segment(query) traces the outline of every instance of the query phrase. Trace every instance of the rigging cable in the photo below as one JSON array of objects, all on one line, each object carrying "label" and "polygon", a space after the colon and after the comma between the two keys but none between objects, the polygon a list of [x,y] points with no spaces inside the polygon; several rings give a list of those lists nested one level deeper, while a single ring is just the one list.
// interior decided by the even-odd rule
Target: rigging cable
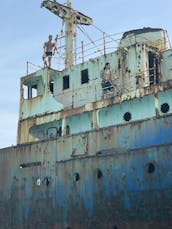
[{"label": "rigging cable", "polygon": [[78,25],[78,27],[85,36],[90,40],[92,44],[96,47],[97,51],[102,53],[100,49],[98,48],[96,44],[91,38],[88,33],[87,33],[83,27]]},{"label": "rigging cable", "polygon": [[[112,38],[112,35],[108,35],[107,33],[103,31],[95,25],[93,23],[92,26],[100,32],[106,35],[106,37],[108,37],[114,41],[118,43],[118,41]],[[113,34],[114,36],[125,33],[123,32],[118,33]]]}]

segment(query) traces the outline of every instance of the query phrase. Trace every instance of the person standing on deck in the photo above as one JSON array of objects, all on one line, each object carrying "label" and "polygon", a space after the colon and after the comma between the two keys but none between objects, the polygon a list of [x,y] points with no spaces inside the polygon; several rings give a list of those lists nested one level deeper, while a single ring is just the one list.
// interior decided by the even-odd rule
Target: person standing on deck
[{"label": "person standing on deck", "polygon": [[104,69],[101,71],[102,84],[102,88],[109,87],[111,87],[113,85],[112,82],[112,74],[110,64],[108,61],[105,65]]},{"label": "person standing on deck", "polygon": [[[44,53],[42,59],[43,57],[44,67],[49,67],[50,69],[51,65],[51,61],[52,57],[55,53],[56,50],[57,52],[57,47],[56,45],[58,37],[57,35],[55,39],[53,42],[53,38],[52,35],[49,35],[49,39],[46,43],[45,41],[43,48],[44,48]],[[47,63],[47,57],[48,59],[48,66]]]}]

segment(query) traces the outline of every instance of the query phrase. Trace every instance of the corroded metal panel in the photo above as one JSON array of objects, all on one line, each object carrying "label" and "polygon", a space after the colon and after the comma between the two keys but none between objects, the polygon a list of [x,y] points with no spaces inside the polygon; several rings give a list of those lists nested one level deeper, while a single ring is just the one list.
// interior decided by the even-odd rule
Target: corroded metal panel
[{"label": "corroded metal panel", "polygon": [[[167,103],[169,107],[168,113],[171,113],[171,89],[169,89],[171,86],[171,81],[167,83],[150,88],[137,90],[133,93],[129,93],[110,99],[104,100],[94,103],[87,104],[79,108],[58,112],[54,112],[50,114],[39,115],[35,116],[19,121],[18,130],[18,143],[30,142],[34,140],[42,139],[46,139],[48,128],[54,128],[59,127],[59,123],[64,123],[71,126],[71,133],[77,133],[87,131],[94,129],[98,127],[100,128],[108,126],[115,125],[125,124],[124,116],[125,112],[131,112],[131,121],[135,121],[147,118],[156,117],[154,116],[165,115],[160,111],[162,103]],[[62,132],[64,133],[66,128],[63,124]],[[41,132],[36,135],[36,131]],[[148,105],[151,108],[147,109]],[[56,126],[52,123],[56,123],[57,122]],[[30,131],[34,129],[34,132]]]},{"label": "corroded metal panel", "polygon": [[[143,88],[151,85],[149,67],[148,65],[149,61],[149,52],[153,52],[157,59],[158,75],[162,82],[166,79],[171,79],[171,73],[169,69],[170,55],[170,51],[166,51],[169,47],[167,43],[167,33],[163,30],[157,30],[149,32],[145,32],[144,29],[140,31],[138,36],[131,33],[122,39],[117,51],[91,59],[86,62],[61,71],[43,69],[21,79],[20,119],[23,119],[37,115],[60,111],[63,109],[76,108],[88,103],[96,102],[101,100],[103,95],[101,84],[102,79],[101,74],[108,62],[110,64],[111,80],[114,90],[112,94],[114,96],[120,95],[137,89],[138,88]],[[69,88],[63,88],[63,77],[67,75],[69,76]],[[82,82],[82,70],[88,70],[88,82]],[[23,99],[23,86],[28,86],[28,99]],[[32,89],[36,89],[37,93],[36,96],[32,96]],[[51,80],[54,84],[54,88],[51,92],[50,85]],[[162,63],[161,56],[162,56],[166,59]]]},{"label": "corroded metal panel", "polygon": [[[109,107],[103,108],[99,110],[99,119],[98,126],[100,127],[104,127],[108,126],[117,125],[126,124],[126,120],[124,119],[124,115],[126,112],[130,112],[131,116],[131,120],[129,121],[134,121],[146,119],[151,118],[156,116],[155,112],[154,97],[153,95],[148,95],[150,96],[145,96],[142,98],[138,99],[134,99],[120,104],[116,104],[112,105]],[[148,107],[149,107],[149,109],[145,109]]]},{"label": "corroded metal panel", "polygon": [[144,29],[140,29],[132,30],[123,34],[123,36],[120,42],[120,47],[123,48],[121,47],[131,46],[137,43],[143,44],[142,43],[147,44],[147,46],[151,46],[162,51],[169,49],[170,47],[168,36],[166,31],[162,29],[146,28],[142,28]]},{"label": "corroded metal panel", "polygon": [[[172,141],[171,131],[172,133],[172,117],[170,116],[161,114],[158,118],[154,117],[149,119],[139,120],[135,122],[127,122],[120,125],[114,126],[110,126],[107,128],[103,128],[99,130],[93,130],[90,132],[85,132],[74,135],[65,136],[61,137],[57,137],[58,141],[64,152],[64,153],[57,155],[63,159],[63,156],[68,157],[74,152],[78,150],[78,152],[88,152],[87,148],[91,154],[99,151],[103,149],[119,148],[130,149],[142,147],[146,146],[150,146],[168,143]],[[65,145],[68,141],[70,144]]]},{"label": "corroded metal panel", "polygon": [[[172,148],[171,144],[162,146],[143,148],[138,150],[127,151],[118,149],[103,151],[96,155],[79,157],[64,161],[57,161],[58,147],[58,141],[49,141],[49,142],[24,145],[16,147],[4,149],[0,151],[0,167],[7,171],[1,175],[0,219],[2,228],[56,228],[60,229],[75,228],[81,229],[102,228],[130,228],[128,229],[138,228],[147,229],[151,227],[155,228],[170,228],[172,225],[171,220],[172,204],[171,200],[172,190],[171,164],[172,160]],[[33,162],[40,161],[41,163],[33,164]],[[25,163],[25,167],[21,168],[19,167]],[[79,178],[75,175],[78,174]]]},{"label": "corroded metal panel", "polygon": [[[79,229],[132,229],[139,228],[143,229],[156,228],[160,229],[172,227],[172,129],[172,110],[171,93],[172,81],[162,82],[171,78],[171,73],[169,69],[170,56],[171,51],[163,51],[169,49],[165,30],[148,28],[141,30],[136,30],[125,33],[116,52],[98,57],[81,64],[71,67],[60,72],[50,69],[43,69],[21,79],[21,89],[20,114],[18,130],[18,146],[0,150],[0,220],[2,228],[49,228],[68,229],[72,228]],[[100,81],[107,79],[111,80],[113,91],[106,96]],[[64,86],[63,82],[65,75],[69,78],[68,87]],[[25,98],[24,88],[28,89]],[[84,70],[86,74],[86,79],[82,74]],[[165,59],[165,63],[161,60],[161,56]],[[152,68],[156,67],[153,72]]]}]

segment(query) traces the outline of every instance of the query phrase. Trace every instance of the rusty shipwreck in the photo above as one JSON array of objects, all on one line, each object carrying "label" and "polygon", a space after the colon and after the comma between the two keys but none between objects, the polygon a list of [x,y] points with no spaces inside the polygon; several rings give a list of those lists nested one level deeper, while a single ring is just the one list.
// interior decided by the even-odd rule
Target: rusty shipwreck
[{"label": "rusty shipwreck", "polygon": [[92,19],[81,13],[71,8],[71,1],[68,0],[67,5],[60,4],[55,1],[46,0],[41,4],[64,21],[66,30],[65,41],[65,66],[63,70],[44,68],[21,78],[21,89],[17,145],[9,148],[0,149],[0,228],[29,229],[126,229],[168,229],[172,228],[172,51],[166,31],[162,29],[146,28],[129,31],[124,33],[119,42],[117,49],[107,53],[105,39],[103,46],[103,54],[86,60],[82,59],[81,63],[75,65],[75,47],[74,30],[76,25],[92,25]]}]

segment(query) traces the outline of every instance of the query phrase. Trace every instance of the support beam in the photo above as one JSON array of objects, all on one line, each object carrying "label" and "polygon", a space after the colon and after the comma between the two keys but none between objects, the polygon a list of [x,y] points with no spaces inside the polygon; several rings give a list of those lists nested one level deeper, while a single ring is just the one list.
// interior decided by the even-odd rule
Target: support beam
[{"label": "support beam", "polygon": [[54,0],[55,1],[45,0],[44,0],[41,5],[41,7],[45,7],[57,16],[64,20],[65,24],[65,67],[67,68],[75,64],[75,38],[76,34],[75,32],[76,26],[77,24],[84,25],[91,25],[92,23],[92,19],[89,17],[79,12],[74,10],[71,5],[71,0],[67,0],[67,6],[60,4]]}]

